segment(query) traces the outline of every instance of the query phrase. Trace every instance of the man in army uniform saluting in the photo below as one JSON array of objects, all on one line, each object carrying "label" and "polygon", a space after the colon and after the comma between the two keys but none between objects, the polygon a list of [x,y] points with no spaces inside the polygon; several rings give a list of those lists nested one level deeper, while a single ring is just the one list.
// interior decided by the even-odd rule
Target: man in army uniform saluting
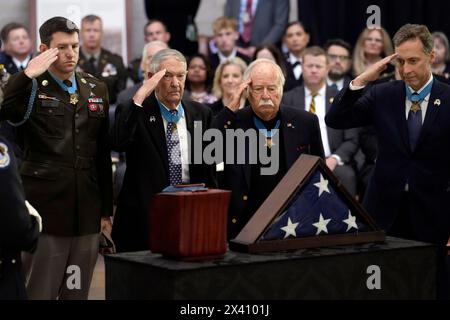
[{"label": "man in army uniform saluting", "polygon": [[[98,80],[87,74],[75,72],[79,54],[79,31],[74,23],[62,17],[54,17],[45,22],[39,30],[41,40],[40,55],[32,59],[25,70],[12,76],[5,89],[4,101],[0,113],[0,119],[6,119],[16,123],[24,122],[20,128],[23,132],[25,155],[20,170],[27,200],[43,215],[44,227],[36,252],[23,262],[32,266],[28,272],[27,292],[31,299],[87,299],[91,279],[98,252],[100,229],[111,228],[112,199],[111,162],[108,146],[108,96],[106,86]],[[67,287],[67,277],[75,273],[80,280],[72,282],[73,286]]]}]

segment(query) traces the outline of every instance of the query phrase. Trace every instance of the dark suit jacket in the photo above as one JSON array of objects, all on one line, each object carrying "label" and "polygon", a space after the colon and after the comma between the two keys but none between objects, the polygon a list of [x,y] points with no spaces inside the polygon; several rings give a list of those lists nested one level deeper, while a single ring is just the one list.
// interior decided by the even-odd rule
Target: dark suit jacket
[{"label": "dark suit jacket", "polygon": [[[76,106],[70,104],[68,93],[62,90],[47,71],[37,78],[38,90],[30,117],[20,128],[24,138],[24,157],[20,170],[27,199],[43,217],[43,233],[59,236],[78,236],[99,233],[101,216],[109,216],[113,214],[112,201],[112,186],[111,157],[108,142],[109,133],[108,112],[109,107],[107,89],[104,83],[85,73],[76,73],[79,100]],[[31,91],[32,81],[22,71],[11,77],[5,90],[5,98],[0,113],[0,120],[10,120],[18,122],[24,119]]]},{"label": "dark suit jacket", "polygon": [[[339,130],[328,127],[327,130],[327,134],[331,152],[339,156],[343,162],[347,164],[352,161],[354,155],[358,149],[358,129]],[[305,111],[305,85],[301,86],[297,87],[283,95],[283,103]],[[330,87],[326,87],[326,113],[330,110],[331,105],[334,98],[338,92]]]},{"label": "dark suit jacket", "polygon": [[303,85],[303,73],[300,75],[299,79],[296,79],[293,70],[292,66],[289,61],[285,60],[284,62],[286,71],[286,79],[284,87],[284,92],[287,92],[292,90],[295,88]]},{"label": "dark suit jacket", "polygon": [[[289,19],[289,0],[259,0],[257,6],[253,20],[250,45],[256,46],[267,43],[275,44],[280,41],[284,32]],[[241,2],[240,0],[227,0],[225,7],[225,16],[237,19],[239,21],[240,6]]]},{"label": "dark suit jacket", "polygon": [[36,245],[39,234],[38,225],[35,218],[30,216],[28,210],[25,205],[25,197],[24,193],[17,170],[14,154],[10,145],[0,136],[0,222],[0,300],[13,299],[22,299],[26,298],[25,286],[20,263],[20,252],[23,250],[30,250]]},{"label": "dark suit jacket", "polygon": [[[280,106],[281,118],[280,130],[283,130],[283,135],[286,164],[286,168],[289,169],[301,154],[312,154],[323,158],[323,151],[319,125],[317,117],[310,113],[283,105]],[[251,217],[244,215],[247,204],[247,200],[246,196],[252,186],[250,185],[251,177],[251,166],[248,162],[245,164],[225,164],[224,181],[224,188],[228,189],[232,191],[232,196],[229,210],[228,223],[228,232],[229,238],[234,238],[245,225]],[[253,112],[249,106],[234,113],[227,108],[223,108],[215,118],[213,124],[214,127],[222,131],[226,128],[247,130],[254,127],[253,120]],[[246,144],[246,155],[249,151],[248,141]]]},{"label": "dark suit jacket", "polygon": [[369,183],[364,202],[367,210],[375,219],[382,228],[389,230],[398,213],[401,196],[407,183],[413,200],[410,207],[410,223],[417,236],[417,240],[431,242],[443,245],[448,240],[450,233],[450,168],[448,160],[450,156],[450,87],[435,79],[423,125],[415,150],[411,150],[405,111],[405,83],[399,80],[373,86],[365,93],[361,90],[353,91],[349,89],[343,90],[335,99],[332,107],[326,117],[327,125],[340,129],[362,126],[374,125],[378,142],[378,154],[373,175]]},{"label": "dark suit jacket", "polygon": [[[136,106],[132,101],[119,105],[116,110],[116,119],[112,131],[112,141],[113,149],[120,152],[126,151],[127,168],[118,201],[113,230],[113,237],[118,251],[148,250],[149,233],[148,214],[150,209],[149,204],[151,197],[160,192],[169,185],[169,170],[166,141],[163,120],[154,93],[143,102],[143,108]],[[194,140],[194,121],[201,121],[203,131],[210,127],[213,113],[206,107],[196,102],[181,100],[185,112],[188,131],[191,135],[191,155],[193,160]],[[205,183],[211,187],[216,187],[214,166],[203,164],[190,164],[189,169],[191,183]],[[150,121],[151,116],[154,121]]]},{"label": "dark suit jacket", "polygon": [[[80,57],[78,65],[81,70],[86,72],[103,81],[107,85],[108,89],[110,103],[112,104],[116,103],[117,97],[120,91],[124,90],[126,86],[127,76],[126,70],[121,56],[102,48],[96,70],[93,71],[87,59],[80,49]],[[113,68],[110,67],[111,64]]]},{"label": "dark suit jacket", "polygon": [[[12,57],[4,52],[0,52],[0,64],[3,64],[5,68],[9,74],[14,74],[20,71],[17,67],[13,61]],[[32,57],[32,55],[30,55],[30,60]]]}]

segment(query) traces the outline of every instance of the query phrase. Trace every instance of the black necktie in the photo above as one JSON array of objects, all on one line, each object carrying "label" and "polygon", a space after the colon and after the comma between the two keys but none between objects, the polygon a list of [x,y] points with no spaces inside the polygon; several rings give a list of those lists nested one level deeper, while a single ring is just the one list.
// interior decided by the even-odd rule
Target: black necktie
[{"label": "black necktie", "polygon": [[297,60],[295,63],[291,63],[292,67],[292,69],[294,69],[298,66],[301,65],[300,61]]},{"label": "black necktie", "polygon": [[93,75],[96,75],[97,74],[96,59],[96,58],[92,56],[93,57],[89,58],[89,66]]},{"label": "black necktie", "polygon": [[[407,122],[408,128],[409,138],[411,149],[412,150],[414,150],[416,146],[418,139],[419,138],[422,126],[422,111],[420,107],[420,103],[418,103],[418,109],[417,111],[414,107],[414,102],[413,105],[409,112]],[[413,96],[418,94],[417,93],[413,93]]]},{"label": "black necktie", "polygon": [[72,88],[72,82],[69,80],[64,80],[63,82],[66,86],[70,88],[71,86]]}]

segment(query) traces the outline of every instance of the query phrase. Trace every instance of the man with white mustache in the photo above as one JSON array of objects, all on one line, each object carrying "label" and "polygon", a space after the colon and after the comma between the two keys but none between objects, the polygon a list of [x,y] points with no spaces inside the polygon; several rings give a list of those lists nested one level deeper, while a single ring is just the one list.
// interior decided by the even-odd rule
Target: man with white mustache
[{"label": "man with white mustache", "polygon": [[[322,157],[324,156],[318,119],[316,116],[305,111],[285,106],[281,104],[285,79],[280,67],[272,61],[265,59],[259,59],[250,64],[244,75],[244,81],[236,91],[236,95],[230,104],[221,110],[213,121],[213,126],[223,131],[230,129],[241,129],[245,131],[258,130],[260,136],[267,140],[265,144],[258,144],[268,156],[278,162],[278,170],[273,174],[262,174],[263,169],[273,164],[266,164],[257,156],[261,150],[250,145],[249,138],[242,149],[234,150],[226,149],[224,159],[226,159],[226,154],[234,151],[234,155],[246,154],[245,163],[225,163],[223,188],[232,190],[232,197],[230,205],[228,221],[228,238],[233,239],[245,225],[301,154],[310,154]],[[239,102],[245,91],[251,105],[239,110]],[[251,158],[257,159],[256,163],[252,163]]]}]

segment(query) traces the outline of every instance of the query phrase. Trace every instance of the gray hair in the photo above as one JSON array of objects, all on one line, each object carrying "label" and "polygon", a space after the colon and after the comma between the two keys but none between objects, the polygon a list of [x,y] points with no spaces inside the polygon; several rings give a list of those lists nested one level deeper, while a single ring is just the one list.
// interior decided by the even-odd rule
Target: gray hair
[{"label": "gray hair", "polygon": [[157,40],[146,43],[145,45],[142,52],[142,61],[141,68],[143,68],[145,64],[145,66],[147,70],[150,69],[150,62],[148,54],[148,50],[153,47],[158,47],[162,49],[162,50],[168,48],[168,46],[165,42]]},{"label": "gray hair", "polygon": [[155,73],[159,71],[161,63],[166,60],[170,58],[174,58],[183,63],[184,64],[184,68],[187,69],[187,64],[186,59],[182,53],[174,49],[165,49],[156,53],[152,58],[150,62],[150,66],[149,71],[154,74]]},{"label": "gray hair", "polygon": [[282,93],[285,82],[285,77],[282,70],[278,64],[271,60],[263,58],[261,58],[252,62],[248,67],[244,73],[243,78],[244,82],[245,81],[249,79],[251,74],[254,67],[260,64],[268,64],[273,66],[274,67],[277,74],[277,85]]},{"label": "gray hair", "polygon": [[427,27],[425,25],[413,24],[406,24],[400,28],[394,36],[393,40],[395,47],[397,47],[409,40],[419,39],[423,46],[423,50],[425,54],[429,55],[432,51],[434,47],[434,43],[433,38]]}]

